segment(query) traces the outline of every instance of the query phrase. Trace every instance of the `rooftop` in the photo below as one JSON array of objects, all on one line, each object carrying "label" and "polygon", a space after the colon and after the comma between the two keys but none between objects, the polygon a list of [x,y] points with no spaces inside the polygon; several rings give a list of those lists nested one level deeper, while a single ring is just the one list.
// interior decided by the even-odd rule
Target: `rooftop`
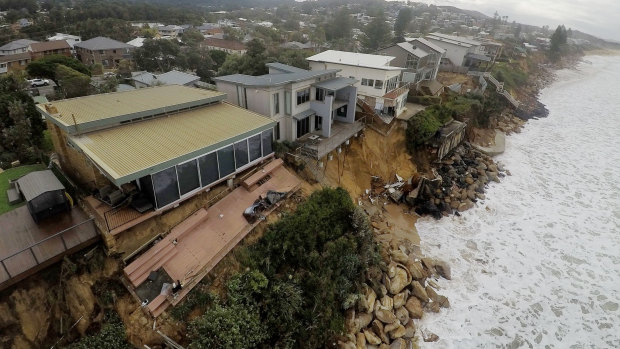
[{"label": "rooftop", "polygon": [[97,37],[75,44],[75,46],[78,47],[90,50],[101,50],[116,49],[129,48],[133,48],[134,46],[112,39],[105,37]]},{"label": "rooftop", "polygon": [[390,62],[396,57],[390,56],[367,54],[342,51],[328,50],[305,59],[309,61],[318,62],[322,62],[356,66],[386,70],[402,70],[402,68],[389,66]]},{"label": "rooftop", "polygon": [[402,42],[395,45],[403,49],[409,53],[415,56],[420,58],[428,55],[430,53],[420,48],[415,46],[411,43],[407,42]]},{"label": "rooftop", "polygon": [[246,46],[242,43],[240,42],[222,39],[210,38],[206,38],[201,44],[201,45],[206,46],[212,46],[217,47],[234,50],[246,50]]},{"label": "rooftop", "polygon": [[17,180],[20,191],[25,197],[26,201],[30,201],[42,194],[50,191],[63,190],[65,189],[61,182],[56,177],[51,170],[44,170],[42,171],[36,171],[25,175]]},{"label": "rooftop", "polygon": [[27,47],[31,44],[37,42],[37,41],[26,39],[20,39],[13,41],[6,44],[2,46],[0,46],[0,51],[11,50]]},{"label": "rooftop", "polygon": [[66,40],[53,40],[55,41],[51,41],[32,43],[30,46],[33,52],[40,52],[52,50],[67,49],[71,49],[71,47],[67,42]]},{"label": "rooftop", "polygon": [[0,63],[15,62],[15,61],[24,60],[30,60],[32,55],[28,52],[22,52],[24,53],[12,54],[8,55],[0,56]]},{"label": "rooftop", "polygon": [[480,46],[481,44],[480,42],[476,41],[463,37],[456,36],[450,35],[435,32],[427,35],[425,38],[448,43],[465,47]]},{"label": "rooftop", "polygon": [[422,37],[418,37],[420,38],[415,38],[409,42],[414,42],[416,41],[424,45],[437,52],[438,53],[444,53],[446,50],[431,42]]},{"label": "rooftop", "polygon": [[227,75],[213,78],[216,81],[228,82],[248,86],[277,86],[312,79],[326,75],[338,73],[339,69],[323,70],[311,71],[290,66],[279,63],[268,63],[268,67],[282,72],[283,73],[267,74],[259,76],[255,76],[240,74]]},{"label": "rooftop", "polygon": [[[80,149],[89,158],[117,185],[122,184],[149,174],[157,172],[171,166],[217,149],[238,139],[242,139],[272,127],[274,123],[268,118],[239,107],[226,103],[219,103],[209,106],[181,112],[165,117],[154,118],[147,121],[126,124],[116,127],[70,137],[70,142]],[[148,89],[142,89],[122,93],[130,95],[134,92]],[[164,87],[155,88],[166,92]]]},{"label": "rooftop", "polygon": [[107,126],[164,113],[168,113],[187,108],[194,107],[220,101],[225,98],[225,94],[219,92],[174,85],[167,85],[128,91],[94,95],[56,101],[36,106],[42,114],[70,133],[82,132]]}]

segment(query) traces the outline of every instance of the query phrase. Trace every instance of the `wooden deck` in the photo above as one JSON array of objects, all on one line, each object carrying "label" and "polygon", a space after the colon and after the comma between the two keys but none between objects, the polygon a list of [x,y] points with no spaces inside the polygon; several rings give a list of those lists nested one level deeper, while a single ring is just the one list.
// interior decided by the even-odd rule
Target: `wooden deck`
[{"label": "wooden deck", "polygon": [[163,211],[155,211],[151,210],[142,214],[130,207],[125,207],[114,209],[92,196],[87,196],[84,201],[86,205],[94,215],[99,227],[113,235],[116,235],[153,217],[163,213]]},{"label": "wooden deck", "polygon": [[[332,125],[331,136],[328,138],[321,137],[321,131],[315,131],[300,138],[296,141],[302,143],[306,154],[318,160],[324,157],[329,153],[333,151],[364,129],[364,124],[359,120],[352,123],[345,123],[336,121]],[[320,136],[317,139],[312,139],[313,134],[315,136]]]},{"label": "wooden deck", "polygon": [[159,316],[170,304],[175,305],[228,253],[260,222],[249,224],[243,216],[244,210],[253,204],[255,200],[264,195],[270,190],[285,192],[292,192],[298,189],[301,183],[295,176],[290,173],[281,165],[264,172],[266,181],[261,180],[254,185],[250,185],[252,192],[242,186],[238,187],[225,197],[207,209],[200,209],[186,220],[177,226],[162,240],[124,269],[125,276],[129,281],[131,287],[136,288],[145,281],[151,271],[163,268],[173,280],[180,280],[184,287],[175,297],[159,297],[151,301],[147,308],[154,317]]},{"label": "wooden deck", "polygon": [[61,259],[65,254],[72,253],[93,243],[100,237],[95,228],[94,222],[78,207],[73,207],[70,212],[66,212],[42,221],[38,224],[34,222],[26,206],[22,206],[0,216],[0,290],[5,288],[50,265]]}]

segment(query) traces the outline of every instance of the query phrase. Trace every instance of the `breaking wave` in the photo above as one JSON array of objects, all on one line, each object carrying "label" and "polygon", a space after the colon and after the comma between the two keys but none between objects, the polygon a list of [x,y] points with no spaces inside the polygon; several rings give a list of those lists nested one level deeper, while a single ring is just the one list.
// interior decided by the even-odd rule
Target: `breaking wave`
[{"label": "breaking wave", "polygon": [[556,82],[542,91],[540,98],[550,111],[548,118],[529,121],[521,133],[507,137],[506,152],[496,158],[512,173],[499,184],[492,184],[486,194],[487,199],[459,217],[450,217],[437,221],[428,218],[420,219],[416,225],[423,243],[424,253],[449,261],[452,267],[452,281],[440,280],[440,293],[448,296],[452,307],[438,314],[426,313],[419,326],[440,336],[439,343],[420,343],[425,348],[620,348],[620,95],[618,88],[620,77],[620,57],[591,56],[576,69],[559,71]]}]

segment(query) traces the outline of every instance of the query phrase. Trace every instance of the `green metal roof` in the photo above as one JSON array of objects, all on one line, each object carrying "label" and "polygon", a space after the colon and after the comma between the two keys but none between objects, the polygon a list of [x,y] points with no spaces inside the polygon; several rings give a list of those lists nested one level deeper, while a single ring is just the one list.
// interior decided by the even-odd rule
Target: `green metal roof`
[{"label": "green metal roof", "polygon": [[155,173],[177,164],[213,151],[263,131],[274,127],[275,122],[264,116],[227,103],[219,103],[214,105],[198,108],[164,117],[155,118],[147,121],[127,124],[107,129],[70,137],[70,142],[78,148],[117,186],[146,175]]},{"label": "green metal roof", "polygon": [[81,97],[56,101],[37,106],[40,113],[70,134],[82,133],[116,126],[129,121],[136,121],[145,118],[173,113],[189,108],[193,108],[225,100],[226,94],[220,92],[175,85],[164,85],[155,87]]}]

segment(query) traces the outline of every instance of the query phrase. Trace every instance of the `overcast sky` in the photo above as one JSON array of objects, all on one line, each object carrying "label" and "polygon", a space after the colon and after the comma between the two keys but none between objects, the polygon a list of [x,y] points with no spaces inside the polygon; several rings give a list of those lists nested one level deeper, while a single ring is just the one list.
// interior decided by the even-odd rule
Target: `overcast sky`
[{"label": "overcast sky", "polygon": [[509,22],[515,21],[521,23],[540,26],[548,25],[554,30],[558,25],[563,24],[568,28],[573,28],[604,39],[612,39],[620,42],[620,0],[416,0],[427,4],[444,5],[450,5],[465,9],[476,10],[490,16],[496,11],[502,16],[508,15]]}]

